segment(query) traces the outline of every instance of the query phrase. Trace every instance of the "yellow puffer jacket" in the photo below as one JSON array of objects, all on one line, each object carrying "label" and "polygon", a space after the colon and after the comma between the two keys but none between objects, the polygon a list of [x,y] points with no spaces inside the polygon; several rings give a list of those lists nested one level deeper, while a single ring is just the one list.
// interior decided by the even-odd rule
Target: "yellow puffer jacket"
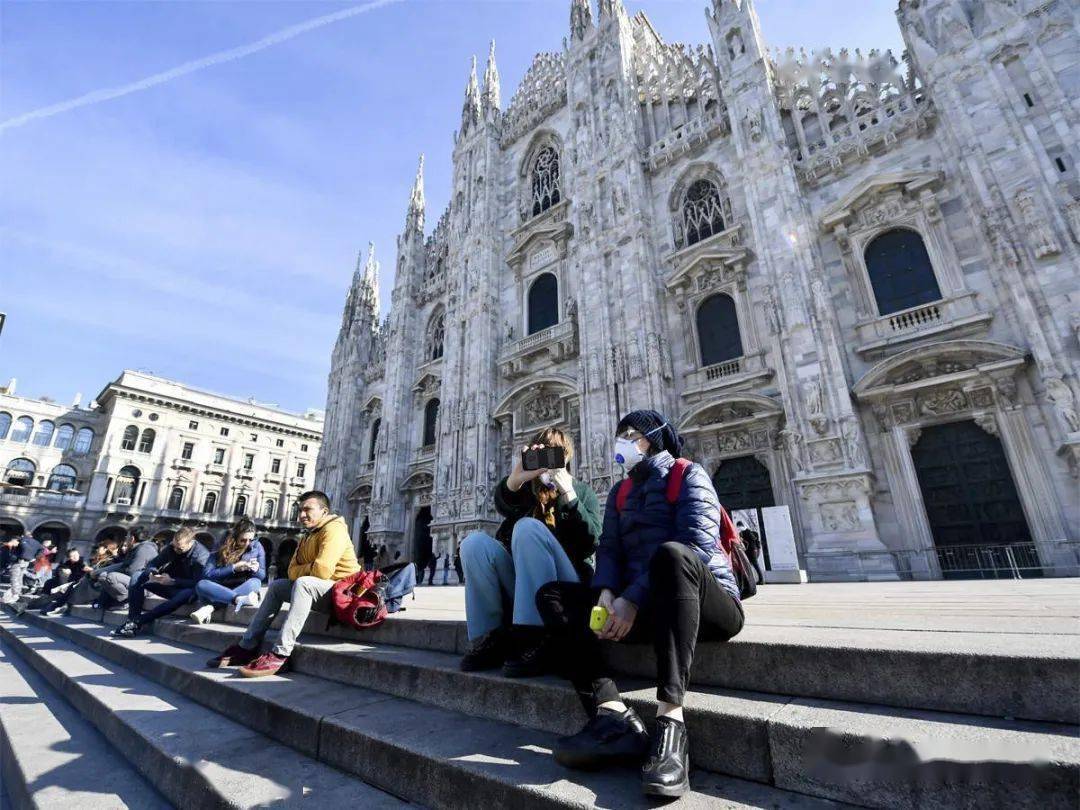
[{"label": "yellow puffer jacket", "polygon": [[311,576],[326,580],[341,580],[357,572],[360,568],[345,521],[340,516],[330,515],[301,540],[290,562],[288,572],[289,579],[295,580],[303,576]]}]

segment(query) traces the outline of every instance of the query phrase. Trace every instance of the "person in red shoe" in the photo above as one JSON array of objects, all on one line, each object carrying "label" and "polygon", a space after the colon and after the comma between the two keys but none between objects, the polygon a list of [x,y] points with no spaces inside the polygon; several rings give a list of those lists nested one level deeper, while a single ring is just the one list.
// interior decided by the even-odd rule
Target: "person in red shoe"
[{"label": "person in red shoe", "polygon": [[[335,582],[356,573],[360,568],[345,521],[332,513],[328,495],[319,491],[308,491],[299,497],[299,523],[307,531],[295,550],[288,568],[288,579],[276,579],[268,588],[259,609],[239,643],[232,645],[221,654],[207,663],[212,668],[240,666],[240,673],[246,677],[258,677],[276,674],[287,664],[296,640],[312,610],[329,614],[331,610],[331,591]],[[268,652],[258,655],[264,636],[285,603],[289,603],[289,608],[277,642]]]}]

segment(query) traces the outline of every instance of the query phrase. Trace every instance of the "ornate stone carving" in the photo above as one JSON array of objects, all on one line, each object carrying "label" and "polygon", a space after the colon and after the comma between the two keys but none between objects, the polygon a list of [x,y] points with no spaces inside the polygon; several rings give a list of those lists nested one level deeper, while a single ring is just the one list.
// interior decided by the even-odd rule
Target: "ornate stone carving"
[{"label": "ornate stone carving", "polygon": [[838,440],[834,438],[827,438],[807,442],[811,464],[815,465],[827,465],[836,463],[842,461],[843,457],[840,444]]},{"label": "ornate stone carving", "polygon": [[804,451],[804,443],[802,435],[797,431],[790,429],[781,430],[779,435],[785,446],[793,469],[797,472],[803,472],[806,468],[806,461]]},{"label": "ornate stone carving", "polygon": [[992,436],[998,436],[998,426],[996,416],[991,412],[976,414],[973,420],[979,427]]},{"label": "ornate stone carving", "polygon": [[824,435],[828,427],[828,420],[825,416],[823,392],[820,377],[813,377],[802,382],[801,386],[804,403],[810,424],[819,435]]},{"label": "ornate stone carving", "polygon": [[808,319],[801,288],[790,270],[782,275],[782,294],[788,325],[792,327],[808,323]]},{"label": "ornate stone carving", "polygon": [[1057,241],[1045,213],[1038,204],[1029,189],[1022,189],[1015,195],[1015,200],[1025,226],[1026,237],[1029,245],[1038,259],[1061,252],[1061,247]]},{"label": "ornate stone carving", "polygon": [[866,459],[860,436],[859,421],[857,417],[853,415],[842,419],[840,425],[842,438],[848,463],[853,467],[858,468],[866,466]]},{"label": "ornate stone carving", "polygon": [[1065,214],[1074,240],[1080,245],[1080,199],[1073,199],[1065,205]]},{"label": "ornate stone carving", "polygon": [[554,393],[541,392],[524,404],[522,413],[525,425],[537,425],[543,423],[549,423],[557,421],[562,417],[561,399],[558,394]]},{"label": "ornate stone carving", "polygon": [[842,501],[840,502],[824,503],[820,505],[819,512],[823,528],[827,531],[848,531],[857,530],[860,525],[857,504],[853,501]]},{"label": "ornate stone carving", "polygon": [[1074,397],[1068,385],[1059,377],[1047,377],[1044,381],[1046,388],[1046,397],[1053,407],[1066,432],[1070,433],[1080,431],[1080,415],[1076,410]]},{"label": "ornate stone carving", "polygon": [[962,411],[968,407],[967,399],[961,390],[953,388],[932,393],[921,398],[920,403],[920,413],[926,415],[943,415]]}]

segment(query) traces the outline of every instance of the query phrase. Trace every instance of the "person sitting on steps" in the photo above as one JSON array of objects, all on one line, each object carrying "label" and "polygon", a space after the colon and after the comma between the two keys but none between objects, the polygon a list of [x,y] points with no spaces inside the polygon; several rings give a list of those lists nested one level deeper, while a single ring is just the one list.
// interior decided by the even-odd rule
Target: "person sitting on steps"
[{"label": "person sitting on steps", "polygon": [[158,555],[160,550],[155,539],[143,539],[144,531],[137,526],[128,533],[121,551],[122,556],[120,560],[99,570],[96,575],[96,579],[101,589],[96,605],[105,611],[115,605],[125,604],[128,600],[130,587]]},{"label": "person sitting on steps", "polygon": [[[683,476],[676,500],[669,502],[668,478],[684,445],[682,439],[662,415],[652,410],[637,410],[622,418],[616,430],[615,461],[623,466],[632,484],[620,504],[618,483],[608,493],[592,591],[581,583],[552,582],[540,589],[536,602],[545,624],[559,641],[559,655],[590,719],[579,733],[559,739],[554,750],[557,761],[568,767],[595,768],[620,762],[640,762],[644,793],[657,796],[676,797],[688,791],[689,750],[682,706],[697,640],[728,640],[741,631],[744,621],[738,585],[725,553],[716,546],[721,524],[721,508],[707,472],[696,463],[682,468]],[[599,639],[628,642],[652,640],[657,662],[657,721],[651,744],[644,725],[634,710],[625,705],[600,656]],[[596,633],[588,628],[593,604],[606,610],[606,621]]]},{"label": "person sitting on steps", "polygon": [[196,594],[201,606],[190,615],[192,621],[202,624],[210,621],[215,605],[232,605],[237,612],[244,606],[254,606],[259,604],[259,592],[266,577],[266,564],[264,547],[256,539],[255,525],[249,518],[242,518],[231,529],[224,540],[211,554],[212,561],[205,578],[196,583]]},{"label": "person sitting on steps", "polygon": [[[209,564],[209,551],[195,539],[195,529],[184,527],[177,531],[169,544],[152,560],[147,568],[131,583],[128,601],[128,620],[111,634],[123,638],[132,637],[140,633],[142,629],[157,619],[169,615],[182,606],[194,600],[196,583],[203,578]],[[147,611],[142,611],[147,591],[166,598],[165,602]]]},{"label": "person sitting on steps", "polygon": [[[535,600],[539,587],[554,580],[587,587],[592,571],[591,565],[600,531],[600,513],[597,497],[589,486],[572,478],[568,468],[574,454],[571,439],[556,427],[538,432],[524,449],[554,447],[563,449],[567,466],[561,469],[524,471],[520,454],[515,458],[512,472],[498,483],[494,495],[495,507],[504,518],[494,538],[482,532],[472,532],[461,542],[460,553],[464,575],[467,631],[473,645],[460,662],[465,672],[501,667],[508,677],[529,677],[546,672],[550,647]],[[505,605],[512,605],[512,626],[506,627]]]},{"label": "person sitting on steps", "polygon": [[[306,532],[296,549],[288,568],[288,578],[275,580],[268,588],[259,609],[239,643],[231,645],[221,654],[207,662],[210,668],[241,666],[240,673],[246,677],[258,677],[276,674],[286,666],[296,641],[312,610],[329,615],[332,611],[332,589],[335,582],[348,577],[361,570],[345,521],[333,513],[327,495],[319,491],[308,491],[299,497],[299,522]],[[268,652],[258,655],[261,644],[271,624],[286,602],[290,605],[277,642]]]}]

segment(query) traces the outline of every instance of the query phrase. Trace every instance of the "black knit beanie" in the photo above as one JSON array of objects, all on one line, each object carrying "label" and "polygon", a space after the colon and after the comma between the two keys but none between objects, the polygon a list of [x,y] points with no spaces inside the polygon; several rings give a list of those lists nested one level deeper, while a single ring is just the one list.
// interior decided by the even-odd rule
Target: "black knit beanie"
[{"label": "black knit beanie", "polygon": [[620,434],[628,428],[632,428],[643,434],[654,448],[659,452],[666,450],[673,456],[677,458],[682,456],[684,441],[672,424],[661,414],[654,410],[643,409],[630,412],[621,419],[616,429],[616,434]]}]

